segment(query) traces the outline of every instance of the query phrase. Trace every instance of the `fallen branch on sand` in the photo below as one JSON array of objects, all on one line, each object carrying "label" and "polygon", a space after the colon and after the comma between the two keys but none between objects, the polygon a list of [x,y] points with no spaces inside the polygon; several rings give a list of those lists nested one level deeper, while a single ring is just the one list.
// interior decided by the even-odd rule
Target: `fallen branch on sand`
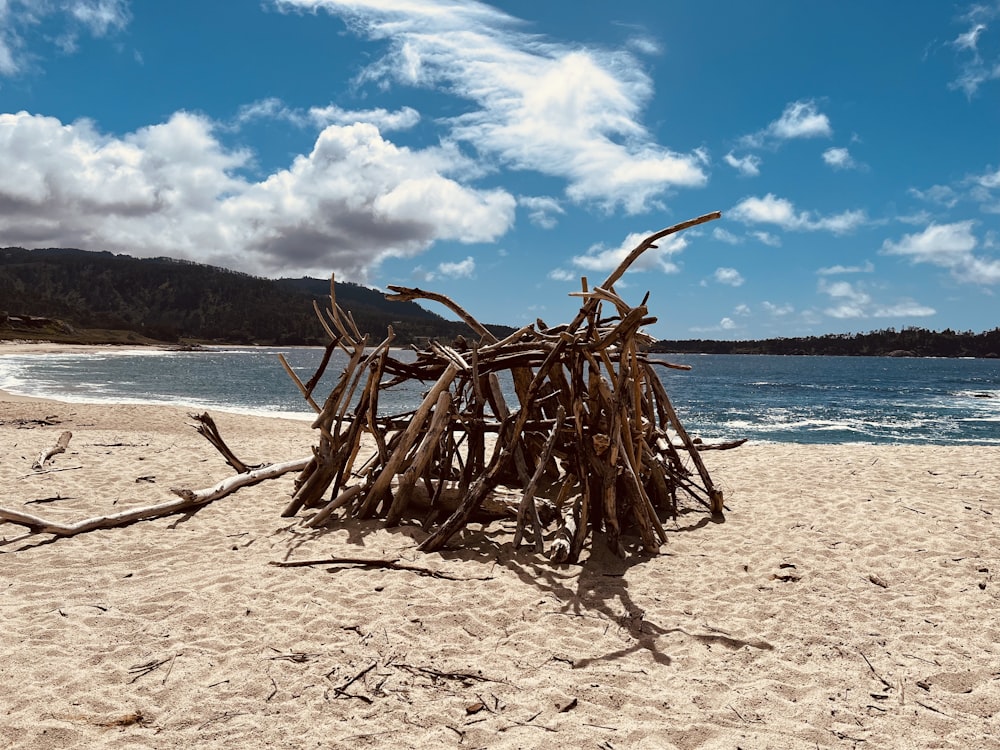
[{"label": "fallen branch on sand", "polygon": [[0,519],[27,527],[34,533],[49,533],[57,536],[66,537],[98,529],[118,527],[140,521],[186,511],[201,506],[232,493],[243,487],[248,486],[292,472],[301,471],[308,463],[310,459],[299,459],[257,469],[231,477],[210,488],[200,490],[176,489],[171,490],[179,496],[178,500],[133,509],[109,515],[93,517],[76,523],[66,524],[8,508],[0,507]]},{"label": "fallen branch on sand", "polygon": [[327,565],[347,565],[355,567],[398,570],[414,572],[420,575],[442,579],[462,581],[471,580],[492,580],[492,577],[458,577],[420,566],[410,565],[394,560],[375,558],[330,557],[316,560],[282,561],[271,561],[270,564],[277,567],[301,567]]},{"label": "fallen branch on sand", "polygon": [[64,431],[60,436],[56,444],[47,450],[41,452],[32,465],[32,469],[43,469],[48,461],[54,456],[65,452],[72,437],[72,432],[68,431]]}]

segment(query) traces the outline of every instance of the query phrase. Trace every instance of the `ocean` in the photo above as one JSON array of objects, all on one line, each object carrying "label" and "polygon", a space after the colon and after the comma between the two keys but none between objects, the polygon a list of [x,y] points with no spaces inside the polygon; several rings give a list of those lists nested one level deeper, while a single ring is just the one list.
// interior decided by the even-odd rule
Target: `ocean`
[{"label": "ocean", "polygon": [[[746,438],[756,441],[826,444],[853,443],[965,445],[1000,445],[1000,360],[966,359],[725,355],[669,355],[661,357],[694,368],[687,372],[656,368],[688,432],[709,442]],[[217,347],[197,352],[107,349],[84,354],[0,354],[0,388],[12,393],[70,401],[175,404],[197,409],[309,418],[312,413],[276,356],[281,351],[303,380],[308,379],[318,366],[323,350],[314,348]],[[415,407],[430,384],[411,383],[379,397],[382,414],[401,413]],[[320,402],[347,361],[338,351],[316,393]],[[413,357],[411,352],[397,352],[399,358]]]}]

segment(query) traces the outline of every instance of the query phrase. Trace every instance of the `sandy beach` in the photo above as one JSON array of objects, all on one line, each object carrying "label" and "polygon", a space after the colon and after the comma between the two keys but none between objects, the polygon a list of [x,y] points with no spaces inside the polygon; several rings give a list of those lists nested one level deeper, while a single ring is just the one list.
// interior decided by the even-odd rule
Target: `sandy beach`
[{"label": "sandy beach", "polygon": [[[0,522],[0,679],[3,685],[0,746],[18,748],[367,747],[458,748],[1000,748],[1000,463],[996,448],[750,445],[704,455],[713,476],[725,489],[728,512],[723,524],[695,511],[667,524],[668,542],[657,557],[620,561],[597,548],[587,566],[560,566],[512,544],[513,523],[474,525],[444,554],[420,553],[421,529],[357,522],[316,531],[281,516],[295,474],[241,490],[195,512],[59,539]],[[171,499],[171,487],[206,488],[233,473],[180,408],[73,404],[0,396],[0,506],[68,522]],[[306,457],[313,437],[305,422],[215,413],[227,443],[248,463]],[[278,567],[270,563],[333,557],[391,559],[423,570],[353,568],[341,566]],[[36,472],[31,463],[67,429],[73,435],[67,451]]]}]

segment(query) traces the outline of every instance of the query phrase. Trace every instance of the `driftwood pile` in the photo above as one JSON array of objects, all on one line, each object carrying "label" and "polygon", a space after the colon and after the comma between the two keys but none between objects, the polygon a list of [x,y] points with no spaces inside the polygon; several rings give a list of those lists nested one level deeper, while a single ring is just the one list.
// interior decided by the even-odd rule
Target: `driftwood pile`
[{"label": "driftwood pile", "polygon": [[[391,286],[387,299],[438,301],[465,320],[477,341],[460,340],[450,347],[434,341],[417,353],[416,362],[403,362],[392,354],[393,333],[373,348],[336,301],[333,280],[328,308],[315,308],[331,340],[321,366],[305,384],[282,357],[283,364],[317,414],[312,426],[320,433],[312,457],[296,479],[294,496],[282,515],[293,516],[308,508],[317,511],[306,523],[316,528],[350,518],[382,517],[391,526],[417,514],[415,501],[424,501],[423,525],[431,533],[419,547],[427,552],[441,549],[472,517],[499,498],[516,498],[505,504],[517,518],[515,545],[527,536],[539,553],[549,535],[549,556],[555,561],[577,561],[590,536],[602,535],[615,555],[626,556],[622,532],[636,532],[646,553],[655,553],[666,538],[660,517],[677,513],[678,493],[694,499],[717,517],[723,513],[723,494],[713,483],[699,453],[700,446],[685,431],[655,370],[657,366],[687,368],[652,359],[643,352],[652,340],[641,328],[654,322],[644,302],[632,308],[613,289],[630,265],[661,238],[721,216],[717,211],[663,230],[642,241],[601,285],[590,290],[583,278],[580,310],[570,324],[549,327],[540,320],[500,340],[449,298],[422,290]],[[403,382],[414,380],[432,384],[417,409],[403,415],[379,416],[379,395]],[[314,390],[336,348],[348,354],[350,361],[321,405],[314,398]],[[367,434],[375,444],[374,454],[366,459],[361,440]],[[501,377],[511,384],[517,403],[506,402]],[[555,520],[555,532],[548,535],[547,523]]]}]

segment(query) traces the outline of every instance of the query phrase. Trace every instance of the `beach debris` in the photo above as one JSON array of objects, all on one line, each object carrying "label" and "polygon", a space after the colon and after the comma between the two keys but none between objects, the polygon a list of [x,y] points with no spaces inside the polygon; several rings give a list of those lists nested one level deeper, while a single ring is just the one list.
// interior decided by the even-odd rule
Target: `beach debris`
[{"label": "beach debris", "polygon": [[131,509],[108,515],[93,517],[69,524],[47,519],[10,508],[0,507],[0,519],[27,527],[34,533],[47,533],[62,537],[67,537],[94,530],[124,526],[142,520],[170,515],[195,509],[234,492],[238,489],[301,470],[308,464],[309,459],[304,458],[271,465],[233,476],[206,489],[196,490],[171,488],[172,492],[178,496],[177,500]]},{"label": "beach debris", "polygon": [[248,465],[236,456],[223,439],[214,420],[207,411],[201,414],[190,414],[189,416],[196,421],[195,430],[209,441],[220,453],[229,465],[236,471],[240,473],[246,473],[264,466],[264,464]]},{"label": "beach debris", "polygon": [[[549,536],[549,557],[555,562],[577,562],[589,538],[601,535],[615,555],[626,556],[622,532],[636,532],[644,552],[654,554],[667,539],[659,516],[677,516],[679,497],[691,498],[719,520],[724,511],[722,490],[714,484],[699,454],[703,450],[735,447],[744,441],[710,446],[691,438],[679,419],[655,368],[691,369],[648,357],[646,350],[654,340],[641,329],[657,320],[648,313],[648,295],[633,308],[614,289],[631,264],[667,236],[721,217],[715,212],[658,231],[638,244],[601,285],[591,288],[583,277],[580,310],[569,324],[550,326],[540,319],[501,339],[452,300],[435,292],[389,285],[388,300],[426,300],[441,303],[468,325],[472,334],[449,345],[432,340],[416,351],[416,361],[403,361],[392,353],[393,331],[374,347],[337,302],[333,277],[327,307],[313,306],[331,341],[318,372],[304,383],[282,357],[282,364],[316,414],[312,427],[319,432],[313,455],[296,480],[294,496],[282,514],[293,517],[305,509],[315,511],[305,522],[311,527],[380,516],[390,527],[414,516],[418,494],[430,500],[419,514],[429,535],[420,545],[421,551],[439,551],[499,493],[517,497],[515,546],[525,539],[540,554]],[[417,409],[384,417],[379,410],[380,395],[397,385],[414,381],[432,384]],[[320,402],[314,389],[337,347],[350,359],[326,398]],[[360,443],[366,434],[376,442],[374,454],[366,457]],[[512,392],[518,404],[507,404]]]},{"label": "beach debris", "polygon": [[868,580],[872,583],[882,588],[888,588],[888,584],[879,574],[873,573],[868,576]]},{"label": "beach debris", "polygon": [[72,432],[68,431],[63,431],[54,446],[41,452],[32,465],[32,469],[40,470],[44,469],[47,462],[56,455],[63,453],[67,450],[70,441],[72,437]]}]

